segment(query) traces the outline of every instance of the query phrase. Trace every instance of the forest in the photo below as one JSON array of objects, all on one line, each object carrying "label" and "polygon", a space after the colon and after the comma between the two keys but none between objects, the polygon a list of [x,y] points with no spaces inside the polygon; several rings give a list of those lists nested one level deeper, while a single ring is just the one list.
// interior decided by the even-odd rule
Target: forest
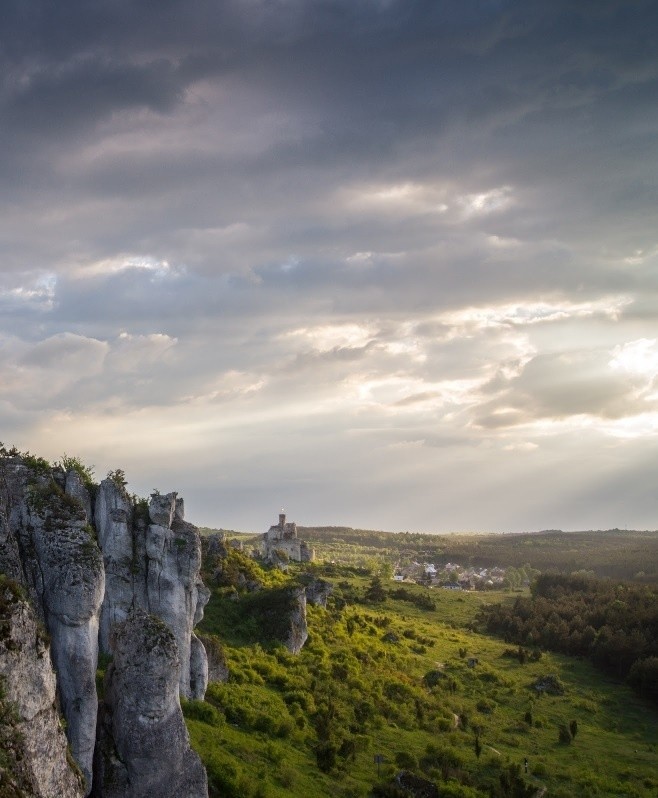
[{"label": "forest", "polygon": [[572,575],[543,573],[532,584],[530,597],[518,596],[511,605],[500,603],[483,608],[480,615],[489,632],[503,636],[506,641],[525,646],[531,646],[588,658],[596,666],[620,679],[626,678],[641,694],[658,703],[658,591],[654,588]]}]

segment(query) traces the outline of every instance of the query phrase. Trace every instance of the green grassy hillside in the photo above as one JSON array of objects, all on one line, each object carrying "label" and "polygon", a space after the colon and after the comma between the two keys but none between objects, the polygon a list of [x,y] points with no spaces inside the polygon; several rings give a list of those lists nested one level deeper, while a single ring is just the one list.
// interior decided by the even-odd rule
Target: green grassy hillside
[{"label": "green grassy hillside", "polygon": [[[624,686],[600,675],[586,662],[552,654],[517,656],[519,650],[478,630],[476,618],[483,602],[510,600],[510,595],[459,593],[408,586],[408,597],[425,596],[419,603],[387,596],[383,601],[363,603],[372,582],[369,577],[342,574],[331,577],[335,590],[327,608],[308,607],[309,640],[299,656],[293,656],[264,633],[259,617],[282,588],[280,574],[268,574],[249,561],[250,578],[257,577],[265,587],[251,596],[228,584],[215,586],[202,629],[221,640],[231,675],[228,683],[210,685],[206,702],[186,703],[185,712],[193,744],[208,768],[212,796],[341,796],[394,795],[386,786],[403,767],[437,783],[445,796],[532,796],[545,785],[550,796],[654,796],[658,788],[658,713]],[[234,569],[247,559],[231,551]],[[537,684],[550,688],[540,693]]]}]

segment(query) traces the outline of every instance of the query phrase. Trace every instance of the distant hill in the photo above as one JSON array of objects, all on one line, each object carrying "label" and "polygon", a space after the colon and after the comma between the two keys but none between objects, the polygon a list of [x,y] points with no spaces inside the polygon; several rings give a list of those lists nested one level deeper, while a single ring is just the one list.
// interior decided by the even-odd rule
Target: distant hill
[{"label": "distant hill", "polygon": [[[453,534],[433,534],[409,532],[398,533],[338,526],[298,526],[298,534],[315,549],[319,560],[332,560],[349,564],[366,564],[372,557],[393,562],[403,559],[442,563],[450,561],[485,568],[529,565],[543,572],[555,570],[560,572],[589,571],[595,576],[635,581],[648,584],[658,584],[658,530],[623,530],[619,529],[575,531],[545,530],[537,532],[498,534],[457,533]],[[199,531],[204,535],[218,533],[247,542],[257,536],[253,533],[201,527]]]},{"label": "distant hill", "polygon": [[464,534],[436,535],[408,532],[400,533],[325,526],[321,527],[298,527],[299,534],[315,548],[320,558],[341,560],[349,555],[372,556],[415,559],[425,561],[458,562],[462,564],[489,567],[497,565],[518,567],[527,564],[541,571],[555,570],[568,573],[583,570],[592,572],[597,576],[651,583],[658,583],[658,532],[614,529],[565,532],[559,530],[514,534]]}]

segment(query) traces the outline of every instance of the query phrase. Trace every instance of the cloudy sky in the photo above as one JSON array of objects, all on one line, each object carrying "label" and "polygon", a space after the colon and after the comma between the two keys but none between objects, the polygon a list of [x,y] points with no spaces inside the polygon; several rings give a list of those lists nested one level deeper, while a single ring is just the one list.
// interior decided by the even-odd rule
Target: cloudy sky
[{"label": "cloudy sky", "polygon": [[0,18],[0,440],[51,458],[74,453],[95,466],[98,477],[121,466],[134,492],[179,490],[190,520],[200,524],[264,532],[283,506],[297,523],[443,532],[633,527],[658,528],[658,58],[655,47],[658,6],[651,0],[71,0],[2,0]]}]

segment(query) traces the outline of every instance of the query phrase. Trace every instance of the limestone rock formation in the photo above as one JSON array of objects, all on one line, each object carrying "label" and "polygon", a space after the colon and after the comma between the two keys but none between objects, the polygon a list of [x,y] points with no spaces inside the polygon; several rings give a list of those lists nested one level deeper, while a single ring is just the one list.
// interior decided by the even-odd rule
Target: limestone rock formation
[{"label": "limestone rock formation", "polygon": [[[94,501],[76,469],[67,472],[30,455],[7,455],[3,448],[0,458],[0,574],[13,579],[25,589],[37,620],[45,626],[51,643],[43,643],[44,661],[55,666],[57,694],[73,759],[84,775],[87,793],[94,787],[95,795],[105,796],[94,773],[98,703],[95,680],[99,648],[118,657],[116,630],[130,628],[128,621],[146,612],[168,632],[175,654],[165,658],[171,674],[156,673],[149,695],[167,703],[167,723],[180,716],[179,696],[203,698],[208,680],[208,663],[204,646],[192,631],[202,617],[209,595],[200,578],[201,550],[198,530],[184,520],[184,504],[175,493],[151,496],[151,503],[137,502],[126,493],[120,471],[98,485]],[[177,721],[168,725],[146,724],[139,736],[149,768],[159,753],[161,771],[165,765],[196,770],[187,761],[189,747]],[[114,718],[125,719],[123,690],[135,696],[122,676],[113,681],[111,709]],[[26,691],[43,694],[53,703],[56,681],[43,687],[35,670],[26,667],[19,677],[27,680]],[[17,661],[0,646],[0,674],[4,670],[12,684],[19,681]],[[131,668],[148,670],[151,654],[149,648],[134,649]],[[38,716],[25,735],[36,750],[48,752],[40,736]],[[64,787],[51,789],[45,776],[41,795],[57,798],[84,793]],[[141,795],[140,757],[126,776],[135,795]],[[121,738],[115,719],[111,738],[121,750]],[[181,795],[207,795],[203,790],[189,792],[181,779]],[[68,769],[78,784],[74,763]],[[182,744],[180,758],[171,747]],[[166,735],[167,746],[157,735]],[[149,729],[155,735],[149,743]]]},{"label": "limestone rock formation", "polygon": [[97,491],[95,506],[95,521],[98,539],[102,551],[105,572],[106,590],[102,605],[100,620],[100,647],[105,654],[110,652],[110,637],[112,626],[126,619],[133,602],[133,586],[135,573],[138,567],[132,531],[133,511],[132,503],[124,487],[115,480],[108,478],[101,482]]},{"label": "limestone rock formation", "polygon": [[[14,790],[5,794],[32,796],[36,798],[82,798],[84,791],[83,779],[67,762],[67,741],[61,726],[55,704],[56,692],[56,679],[49,659],[47,641],[28,602],[22,598],[16,584],[0,576],[0,680],[5,708],[0,726],[1,748],[4,754],[4,768],[10,763],[9,772],[3,768],[2,784],[5,788],[12,786]],[[8,718],[12,727],[7,728]]]},{"label": "limestone rock formation", "polygon": [[306,595],[304,587],[293,589],[292,594],[293,605],[289,617],[289,632],[285,644],[286,648],[293,654],[298,654],[303,647],[308,637],[308,630],[306,612]]},{"label": "limestone rock formation", "polygon": [[101,617],[101,650],[112,653],[111,632],[113,626],[124,621],[132,608],[140,608],[162,619],[174,633],[179,651],[179,683],[181,695],[187,698],[202,698],[207,684],[207,663],[203,646],[193,635],[193,629],[203,617],[203,609],[209,598],[209,592],[200,578],[201,546],[198,529],[183,520],[184,510],[183,503],[176,493],[152,494],[146,517],[135,512],[123,485],[109,477],[101,482],[96,502],[95,517],[106,570],[107,587]]},{"label": "limestone rock formation", "polygon": [[[67,734],[73,755],[90,786],[91,782],[97,706],[95,679],[98,650],[98,614],[104,590],[103,565],[93,529],[87,522],[81,501],[65,493],[66,475],[30,467],[18,459],[2,465],[6,502],[3,514],[8,523],[3,536],[14,538],[20,558],[19,580],[26,586],[39,618],[45,625],[51,639],[51,657],[56,671],[60,704],[67,723]],[[8,572],[16,571],[15,564],[10,564]]]},{"label": "limestone rock formation", "polygon": [[189,740],[178,698],[179,655],[175,636],[165,623],[137,608],[122,624],[114,628],[113,642],[114,658],[107,673],[105,703],[102,709],[97,754],[97,794],[106,798],[180,798],[208,798],[207,778],[200,760],[190,747]]},{"label": "limestone rock formation", "polygon": [[217,682],[224,683],[228,681],[230,674],[225,654],[218,638],[214,635],[202,635],[200,638],[207,654],[208,674],[208,682]]},{"label": "limestone rock formation", "polygon": [[333,586],[328,582],[322,579],[315,579],[309,584],[305,588],[307,602],[316,606],[327,607],[327,601],[333,590]]}]

